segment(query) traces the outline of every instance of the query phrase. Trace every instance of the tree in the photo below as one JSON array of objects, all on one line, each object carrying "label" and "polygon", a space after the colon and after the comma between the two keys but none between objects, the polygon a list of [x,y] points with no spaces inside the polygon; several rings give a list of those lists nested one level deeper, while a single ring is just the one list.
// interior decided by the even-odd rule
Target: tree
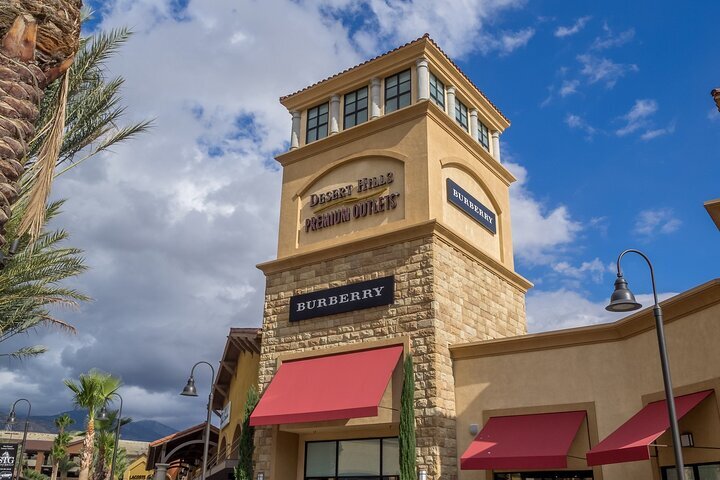
[{"label": "tree", "polygon": [[234,468],[235,480],[253,480],[253,470],[254,436],[254,427],[250,426],[250,416],[258,403],[259,397],[257,390],[252,385],[247,392],[240,438],[238,449],[238,465]]},{"label": "tree", "polygon": [[80,469],[79,480],[89,480],[93,461],[95,433],[95,419],[97,411],[108,403],[109,396],[117,390],[121,383],[119,379],[107,373],[92,368],[87,374],[81,374],[77,383],[73,380],[65,379],[63,383],[74,393],[73,401],[76,406],[88,410],[87,425],[80,456]]},{"label": "tree", "polygon": [[61,462],[68,457],[67,447],[71,440],[71,435],[66,430],[66,428],[75,422],[68,414],[63,414],[55,419],[54,423],[58,430],[57,435],[53,442],[51,454],[53,465],[51,480],[57,480],[57,478]]},{"label": "tree", "polygon": [[415,389],[413,363],[412,356],[409,354],[405,356],[404,365],[404,379],[401,394],[401,403],[399,432],[400,480],[413,480],[417,478],[416,461],[416,445],[414,399]]},{"label": "tree", "polygon": [[[39,238],[33,242],[30,236],[21,234],[20,225],[30,202],[30,191],[39,175],[42,148],[52,130],[52,121],[62,99],[61,85],[58,80],[47,88],[36,121],[36,135],[28,142],[25,164],[27,168],[20,182],[21,192],[6,226],[6,238],[20,241],[18,251],[0,274],[0,343],[16,335],[40,326],[54,326],[73,332],[73,327],[50,314],[49,307],[54,305],[75,306],[88,298],[75,290],[57,287],[62,280],[80,274],[86,269],[79,250],[59,246],[68,235],[62,231],[41,233]],[[105,62],[127,41],[131,34],[127,29],[117,29],[109,32],[101,32],[80,42],[80,51],[67,74],[66,111],[65,130],[54,167],[62,167],[56,177],[116,144],[147,130],[152,122],[144,121],[123,125],[119,124],[124,111],[119,93],[124,82],[122,77],[106,78]],[[41,353],[46,350],[40,346],[30,346],[11,353],[0,353],[0,355],[22,357]],[[46,221],[58,214],[61,203],[54,203],[47,207]],[[3,130],[2,112],[0,110],[0,137]],[[0,18],[6,12],[0,9]],[[0,0],[0,7],[6,1]]]},{"label": "tree", "polygon": [[[11,207],[19,197],[18,182],[24,170],[23,163],[28,149],[27,140],[32,138],[35,130],[34,125],[39,112],[37,106],[46,87],[65,73],[72,63],[79,46],[81,0],[0,0],[0,89],[0,212],[0,246],[5,244],[5,225],[11,215]],[[54,117],[54,125],[62,132],[64,113],[61,108]],[[49,143],[43,153],[52,155],[55,145]]]},{"label": "tree", "polygon": [[[93,476],[95,480],[110,480],[110,470],[115,442],[115,438],[118,416],[118,410],[113,411],[108,411],[106,419],[98,419],[96,426],[95,433],[94,472]],[[125,450],[122,448],[118,448],[116,463],[115,475],[119,472],[118,463],[121,459],[121,454]],[[120,419],[121,427],[131,422],[132,418],[127,417]],[[125,462],[126,460],[124,452],[122,456]]]}]

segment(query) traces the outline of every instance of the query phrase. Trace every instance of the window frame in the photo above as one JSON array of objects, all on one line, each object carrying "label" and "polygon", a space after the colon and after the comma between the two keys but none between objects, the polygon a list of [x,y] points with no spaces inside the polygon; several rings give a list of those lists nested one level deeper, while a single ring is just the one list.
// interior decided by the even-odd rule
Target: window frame
[{"label": "window frame", "polygon": [[[385,114],[391,113],[411,105],[412,103],[412,69],[408,68],[395,74],[385,77],[383,82],[384,102],[383,102]],[[396,79],[396,84],[391,87],[388,87],[388,81],[394,78]],[[400,82],[400,76],[408,73],[408,80]],[[390,101],[395,101],[395,107],[389,110],[388,106]],[[407,84],[407,91],[400,91],[400,86]],[[401,98],[405,98],[407,95],[407,104],[401,105]],[[396,89],[394,96],[388,94],[389,89]]]},{"label": "window frame", "polygon": [[[429,78],[429,85],[430,99],[439,107],[445,111],[446,105],[445,97],[446,89],[444,82],[431,72],[430,71]],[[435,85],[433,84],[433,80],[435,81]],[[438,83],[440,87],[438,90]]]},{"label": "window frame", "polygon": [[478,119],[478,125],[477,138],[479,142],[485,149],[489,151],[490,131],[486,124]]},{"label": "window frame", "polygon": [[[720,460],[715,462],[708,462],[685,465],[686,468],[692,468],[694,478],[697,480],[699,479],[699,467],[716,465],[720,466]],[[673,464],[672,466],[661,467],[661,480],[668,480],[668,470],[676,470],[676,468]]]},{"label": "window frame", "polygon": [[[455,100],[455,121],[467,132],[469,128],[468,107],[460,99],[456,97]],[[462,121],[464,118],[464,123]]]},{"label": "window frame", "polygon": [[[360,478],[370,480],[400,480],[400,475],[383,475],[383,440],[396,439],[399,441],[399,436],[389,436],[387,437],[346,438],[325,440],[315,440],[305,441],[304,449],[303,468],[303,480],[331,480],[356,479]],[[378,440],[380,449],[379,462],[379,475],[357,476],[348,477],[339,475],[339,443],[345,441],[359,441],[362,440]],[[311,477],[307,475],[307,468],[308,464],[307,459],[308,445],[314,443],[328,443],[332,441],[335,445],[335,475],[324,477]]]},{"label": "window frame", "polygon": [[[327,137],[329,133],[329,102],[326,102],[307,109],[305,126],[306,126],[305,144],[309,144]],[[316,124],[311,129],[310,125],[311,117],[311,111],[317,111],[317,114],[311,118],[316,120]],[[325,134],[322,136],[318,136],[322,126],[325,126]],[[314,138],[312,140],[309,133],[314,130]],[[324,115],[326,120],[321,124],[320,119]],[[321,107],[325,107],[325,113],[320,113]]]},{"label": "window frame", "polygon": [[[353,91],[345,93],[343,96],[343,130],[359,125],[368,121],[369,117],[369,104],[370,100],[369,96],[370,92],[368,86],[366,85]],[[365,91],[365,107],[359,109],[357,108],[358,100],[358,93],[363,90]],[[364,112],[366,118],[358,123],[358,116]],[[355,99],[349,103],[347,101],[348,96],[353,94],[355,95]],[[347,121],[350,116],[353,116],[353,125],[348,126]],[[348,113],[348,108],[351,104],[354,108],[352,112]]]},{"label": "window frame", "polygon": [[528,478],[551,478],[557,475],[562,475],[566,478],[576,478],[577,475],[583,475],[583,478],[589,478],[594,479],[594,472],[591,470],[560,470],[556,471],[552,470],[544,470],[542,471],[502,472],[493,472],[493,480],[507,480],[502,476],[519,476],[521,480],[524,480]]}]

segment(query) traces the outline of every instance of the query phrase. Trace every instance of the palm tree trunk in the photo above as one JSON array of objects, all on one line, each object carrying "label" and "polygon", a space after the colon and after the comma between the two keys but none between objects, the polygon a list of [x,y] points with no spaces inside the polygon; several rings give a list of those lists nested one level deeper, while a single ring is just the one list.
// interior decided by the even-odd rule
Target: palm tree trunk
[{"label": "palm tree trunk", "polygon": [[91,416],[88,420],[87,430],[85,435],[81,452],[81,459],[79,476],[79,480],[89,480],[90,476],[90,471],[92,466],[94,443],[95,430],[94,429],[94,420]]},{"label": "palm tree trunk", "polygon": [[0,0],[0,223],[0,247],[5,244],[5,225],[11,213],[10,209],[18,196],[18,180],[24,170],[23,163],[29,142],[34,134],[34,126],[38,113],[38,105],[43,95],[43,90],[69,68],[77,51],[79,39],[81,0]]},{"label": "palm tree trunk", "polygon": [[53,463],[53,467],[50,480],[57,480],[57,478],[59,467],[59,461],[54,461]]}]

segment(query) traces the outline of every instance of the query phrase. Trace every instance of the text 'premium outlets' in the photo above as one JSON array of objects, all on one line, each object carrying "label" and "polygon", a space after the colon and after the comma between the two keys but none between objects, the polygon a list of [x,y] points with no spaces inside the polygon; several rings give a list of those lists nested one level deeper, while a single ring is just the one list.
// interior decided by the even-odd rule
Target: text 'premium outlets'
[{"label": "text 'premium outlets'", "polygon": [[333,288],[291,297],[289,321],[296,321],[379,306],[392,304],[394,300],[394,276],[389,276],[381,278]]}]

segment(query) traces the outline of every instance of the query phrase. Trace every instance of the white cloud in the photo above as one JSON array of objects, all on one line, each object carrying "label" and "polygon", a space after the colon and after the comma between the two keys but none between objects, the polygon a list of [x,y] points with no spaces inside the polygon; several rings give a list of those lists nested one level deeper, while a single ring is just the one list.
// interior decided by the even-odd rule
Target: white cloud
[{"label": "white cloud", "polygon": [[571,128],[580,130],[586,133],[587,137],[590,138],[597,133],[597,129],[589,124],[585,119],[578,115],[568,113],[565,119],[565,123]]},{"label": "white cloud", "polygon": [[608,88],[614,87],[618,80],[630,72],[636,72],[639,70],[636,64],[620,64],[606,58],[602,58],[587,54],[582,54],[577,56],[578,60],[582,65],[581,73],[587,77],[590,84],[601,82]]},{"label": "white cloud", "polygon": [[580,83],[579,80],[564,80],[562,84],[559,92],[561,97],[565,97],[572,94],[577,93],[577,89]]},{"label": "white cloud", "polygon": [[671,124],[664,128],[655,129],[649,130],[642,134],[640,138],[645,141],[653,139],[662,136],[668,135],[674,133],[675,129],[675,124],[671,122]]},{"label": "white cloud", "polygon": [[530,28],[529,28],[515,32],[509,32],[503,33],[500,37],[500,45],[497,49],[503,54],[508,54],[517,49],[525,46],[534,35],[536,30]]},{"label": "white cloud", "polygon": [[[622,319],[625,315],[606,311],[607,300],[596,302],[590,300],[582,293],[575,290],[560,289],[552,291],[532,290],[527,295],[527,309],[528,329],[531,333],[613,322]],[[639,294],[635,296],[639,303],[646,307],[653,304],[652,294]],[[658,294],[660,302],[677,294],[670,292],[666,293],[662,292]],[[612,283],[608,282],[608,299],[612,291]]]},{"label": "white cloud", "polygon": [[604,277],[604,273],[612,269],[602,263],[602,262],[598,257],[588,262],[582,262],[579,267],[572,266],[569,262],[564,261],[552,264],[552,268],[555,272],[574,279],[582,279],[589,275],[594,282],[598,283],[602,282]]},{"label": "white cloud", "polygon": [[658,111],[658,102],[652,99],[638,99],[628,113],[621,117],[626,121],[626,125],[616,131],[617,136],[624,136],[634,132],[648,125],[649,118]]},{"label": "white cloud", "polygon": [[605,24],[603,28],[605,32],[605,35],[601,37],[597,37],[594,41],[591,47],[592,50],[603,50],[624,45],[632,40],[635,34],[635,30],[631,28],[616,34]]},{"label": "white cloud", "polygon": [[515,255],[520,259],[530,264],[548,264],[553,262],[563,247],[573,241],[581,228],[580,223],[573,220],[567,208],[561,205],[551,209],[533,197],[526,187],[527,177],[527,172],[525,168],[515,163],[505,161],[504,165],[517,177],[518,181],[511,186],[510,193],[511,206],[512,210],[513,240]]},{"label": "white cloud", "polygon": [[590,16],[585,16],[577,19],[574,24],[570,27],[560,26],[555,30],[554,34],[556,37],[563,38],[569,36],[575,35],[583,29],[586,24],[591,18]]},{"label": "white cloud", "polygon": [[662,208],[658,209],[650,209],[642,211],[637,216],[634,228],[634,233],[643,237],[649,238],[658,234],[669,234],[678,230],[682,223],[680,219],[676,217],[673,210],[668,208]]}]

